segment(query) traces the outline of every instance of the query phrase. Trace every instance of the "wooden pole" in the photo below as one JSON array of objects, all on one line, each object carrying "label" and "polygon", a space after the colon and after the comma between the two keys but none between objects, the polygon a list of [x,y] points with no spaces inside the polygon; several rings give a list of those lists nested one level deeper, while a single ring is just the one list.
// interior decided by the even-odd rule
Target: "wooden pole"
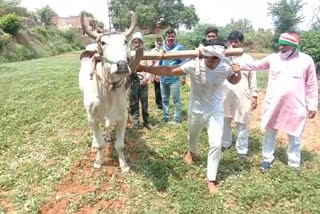
[{"label": "wooden pole", "polygon": [[[172,59],[191,58],[195,58],[200,57],[201,59],[201,52],[198,50],[185,50],[181,51],[174,51],[166,52],[163,56],[161,52],[155,52],[145,51],[142,59],[145,60],[163,60]],[[243,49],[241,48],[230,48],[225,51],[225,56],[239,56],[243,54]]]}]

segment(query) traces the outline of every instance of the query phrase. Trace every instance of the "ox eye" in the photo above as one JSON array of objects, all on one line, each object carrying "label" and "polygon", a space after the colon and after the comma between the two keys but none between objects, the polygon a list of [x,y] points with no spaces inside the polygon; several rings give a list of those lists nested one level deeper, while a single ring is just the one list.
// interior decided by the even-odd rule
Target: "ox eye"
[{"label": "ox eye", "polygon": [[126,46],[128,43],[128,41],[126,39],[125,42]]},{"label": "ox eye", "polygon": [[104,46],[106,43],[103,41],[101,41],[101,45]]}]

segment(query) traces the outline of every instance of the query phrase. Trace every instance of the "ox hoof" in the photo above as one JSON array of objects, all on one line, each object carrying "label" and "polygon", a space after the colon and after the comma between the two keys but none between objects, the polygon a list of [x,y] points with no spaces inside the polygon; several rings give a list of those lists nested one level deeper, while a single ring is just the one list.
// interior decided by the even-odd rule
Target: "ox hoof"
[{"label": "ox hoof", "polygon": [[93,166],[94,169],[97,170],[101,169],[101,168],[103,164],[103,162],[98,162],[96,161]]},{"label": "ox hoof", "polygon": [[130,171],[130,167],[128,166],[124,167],[121,168],[122,173],[129,173]]}]

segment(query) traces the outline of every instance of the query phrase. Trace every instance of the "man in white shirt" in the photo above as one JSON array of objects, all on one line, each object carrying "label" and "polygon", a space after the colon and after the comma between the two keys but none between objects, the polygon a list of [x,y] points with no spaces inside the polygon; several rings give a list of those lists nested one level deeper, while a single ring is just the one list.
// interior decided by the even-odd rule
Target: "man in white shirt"
[{"label": "man in white shirt", "polygon": [[[232,146],[232,129],[231,125],[232,119],[236,123],[237,136],[236,147],[239,158],[243,159],[247,158],[248,150],[248,128],[250,120],[250,111],[256,109],[257,105],[257,97],[258,93],[256,75],[256,71],[241,71],[242,77],[239,83],[235,85],[231,84],[227,81],[224,82],[224,125],[224,129],[222,141],[222,149],[224,150]],[[244,38],[243,34],[238,31],[234,31],[229,34],[228,39],[228,44],[234,48],[240,48],[243,46]],[[237,63],[242,62],[253,62],[253,58],[249,55],[244,53],[243,55],[236,57],[232,57],[232,61]]]},{"label": "man in white shirt", "polygon": [[215,41],[206,41],[201,49],[201,52],[204,57],[200,60],[200,73],[196,73],[196,65],[194,60],[189,61],[182,65],[178,66],[163,66],[159,67],[143,66],[139,66],[138,71],[143,71],[162,76],[182,76],[188,74],[190,75],[191,83],[191,94],[188,113],[188,135],[189,149],[185,157],[186,164],[192,164],[193,162],[194,156],[197,152],[198,141],[202,130],[206,125],[209,138],[209,149],[207,163],[207,169],[208,187],[211,194],[217,193],[218,189],[216,181],[216,177],[221,153],[221,141],[223,130],[223,122],[224,118],[223,107],[223,83],[225,79],[234,84],[240,81],[241,77],[241,72],[236,70],[232,72],[230,61],[224,55],[225,48],[221,42]]}]

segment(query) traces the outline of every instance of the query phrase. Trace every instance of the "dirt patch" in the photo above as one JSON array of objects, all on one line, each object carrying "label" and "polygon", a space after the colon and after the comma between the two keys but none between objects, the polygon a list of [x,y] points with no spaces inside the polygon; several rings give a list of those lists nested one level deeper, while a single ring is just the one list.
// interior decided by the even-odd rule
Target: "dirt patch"
[{"label": "dirt patch", "polygon": [[[308,120],[305,128],[302,135],[302,145],[303,149],[305,149],[309,151],[313,151],[320,152],[320,146],[319,142],[320,136],[320,111],[318,111],[316,117],[311,120]],[[260,126],[261,118],[261,114],[262,110],[261,109],[262,105],[265,95],[263,92],[259,92],[258,101],[258,107],[253,113],[252,111],[250,128],[259,128]],[[280,133],[279,132],[278,137],[281,142],[287,143],[287,137],[284,133]]]},{"label": "dirt patch", "polygon": [[[102,169],[97,171],[93,170],[92,166],[95,160],[96,152],[90,149],[89,148],[83,158],[75,163],[74,164],[71,171],[63,180],[57,188],[55,195],[48,199],[46,203],[41,207],[39,213],[48,214],[66,213],[70,206],[77,207],[73,209],[73,213],[83,214],[86,213],[93,213],[98,210],[118,211],[123,212],[125,209],[129,192],[129,189],[123,178],[116,178],[118,185],[120,182],[120,189],[116,190],[122,193],[122,195],[119,199],[115,198],[108,199],[100,196],[103,194],[108,194],[111,178],[115,173],[119,167],[118,165],[118,161],[110,158],[111,154],[111,146],[107,146],[105,149],[106,162]],[[101,178],[103,182],[96,182]],[[87,198],[92,196],[92,198]]]},{"label": "dirt patch", "polygon": [[1,207],[5,209],[5,213],[10,214],[12,214],[16,212],[14,209],[14,205],[9,201],[7,200],[1,199],[0,204]]}]

